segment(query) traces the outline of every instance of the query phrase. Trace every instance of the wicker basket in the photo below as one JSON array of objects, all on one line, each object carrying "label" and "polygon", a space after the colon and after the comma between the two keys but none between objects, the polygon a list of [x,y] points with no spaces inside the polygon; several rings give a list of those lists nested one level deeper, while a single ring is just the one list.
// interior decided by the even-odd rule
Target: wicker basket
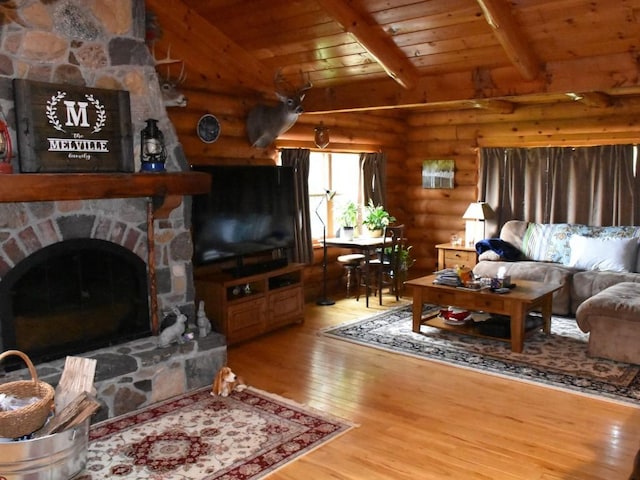
[{"label": "wicker basket", "polygon": [[0,355],[0,361],[10,355],[17,355],[25,362],[33,380],[19,380],[0,385],[0,394],[11,395],[18,398],[27,398],[36,397],[41,398],[25,407],[10,411],[0,411],[0,437],[15,438],[30,434],[44,425],[48,416],[52,410],[55,391],[51,385],[38,380],[37,371],[27,355],[17,350],[8,350]]}]

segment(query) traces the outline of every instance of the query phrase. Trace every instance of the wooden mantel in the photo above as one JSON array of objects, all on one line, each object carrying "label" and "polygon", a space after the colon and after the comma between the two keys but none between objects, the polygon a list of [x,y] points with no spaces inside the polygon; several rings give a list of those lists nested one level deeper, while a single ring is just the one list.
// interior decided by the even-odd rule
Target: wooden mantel
[{"label": "wooden mantel", "polygon": [[210,179],[208,174],[201,172],[163,172],[161,173],[86,173],[8,174],[0,175],[0,202],[21,202],[67,200],[145,197],[163,197],[175,195],[191,195],[209,192]]},{"label": "wooden mantel", "polygon": [[68,200],[152,197],[157,218],[162,218],[181,203],[181,195],[191,195],[209,192],[210,186],[210,176],[202,172],[159,172],[157,173],[92,173],[0,174],[0,203]]}]

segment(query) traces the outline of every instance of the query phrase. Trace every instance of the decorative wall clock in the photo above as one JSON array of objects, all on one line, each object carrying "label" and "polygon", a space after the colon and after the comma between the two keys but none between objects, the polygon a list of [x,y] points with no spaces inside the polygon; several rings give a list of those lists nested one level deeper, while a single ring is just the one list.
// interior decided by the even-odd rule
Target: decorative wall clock
[{"label": "decorative wall clock", "polygon": [[215,142],[218,138],[220,133],[220,124],[217,118],[210,114],[204,114],[199,120],[197,126],[197,134],[201,141],[207,143],[211,143]]}]

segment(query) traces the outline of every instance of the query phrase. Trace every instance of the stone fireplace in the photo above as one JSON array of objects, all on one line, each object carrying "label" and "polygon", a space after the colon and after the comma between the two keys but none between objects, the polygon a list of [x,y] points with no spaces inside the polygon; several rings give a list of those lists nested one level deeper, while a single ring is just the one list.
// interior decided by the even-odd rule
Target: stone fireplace
[{"label": "stone fireplace", "polygon": [[[21,345],[16,343],[16,326],[5,327],[6,316],[15,317],[15,287],[24,265],[45,251],[86,243],[108,245],[111,252],[124,252],[145,271],[144,285],[140,285],[136,300],[130,299],[127,307],[102,299],[101,308],[112,309],[113,321],[136,303],[148,312],[146,320],[131,338],[124,335],[94,344],[77,338],[73,352],[98,359],[96,386],[99,399],[105,406],[99,417],[112,416],[211,382],[214,372],[227,360],[224,338],[216,334],[159,350],[156,337],[147,335],[170,309],[177,307],[187,316],[194,331],[195,316],[189,195],[202,190],[202,180],[193,177],[164,107],[153,60],[145,43],[145,8],[143,0],[61,0],[54,2],[25,0],[16,8],[20,23],[8,22],[0,27],[0,112],[8,124],[16,153],[12,161],[14,174],[0,175],[0,289],[1,313],[0,345],[3,350],[26,344],[42,361],[35,361],[41,379],[56,386],[65,358],[45,361],[59,355],[68,337],[41,355],[47,346],[30,344],[32,335],[24,333]],[[166,174],[114,173],[46,174],[20,173],[20,156],[15,133],[16,126],[12,78],[129,91],[135,168],[139,171],[139,134],[148,118],[157,119],[167,148]],[[60,327],[77,328],[76,320],[105,314],[93,309],[104,288],[57,271],[48,295],[29,294],[26,286],[18,300],[24,305],[65,296],[82,298],[82,308],[68,305],[65,320],[55,317],[63,307],[59,303],[40,310],[39,316]],[[73,269],[78,256],[65,251],[65,260],[46,264],[48,269]],[[0,384],[25,375],[24,370],[0,374]],[[100,269],[98,259],[81,259],[89,264],[83,276]],[[78,283],[75,288],[55,290],[59,282]],[[140,310],[123,322],[138,322]],[[106,283],[122,272],[99,279]],[[35,289],[44,287],[34,275]],[[122,295],[116,288],[111,295]]]},{"label": "stone fireplace", "polygon": [[[40,379],[56,386],[64,367],[64,355],[73,353],[97,359],[96,386],[99,399],[104,405],[96,419],[113,416],[194,388],[210,384],[214,374],[226,361],[226,343],[223,336],[215,333],[166,348],[157,348],[157,337],[148,335],[151,328],[148,266],[146,261],[150,246],[146,228],[148,198],[0,203],[4,223],[0,229],[0,303],[2,351],[13,348],[33,353]],[[196,332],[194,306],[184,301],[193,297],[188,260],[192,251],[190,232],[171,222],[178,209],[174,209],[168,218],[157,221],[153,242],[159,268],[155,271],[160,312],[174,305],[188,315],[191,331]],[[89,341],[76,342],[73,351],[64,351],[69,332],[81,323],[94,322],[99,315],[108,315],[108,322],[137,323],[137,330],[119,335],[118,328],[110,327],[115,336],[108,336],[93,344]],[[26,318],[32,330],[24,334],[22,343],[16,343],[16,327],[5,328],[4,323],[17,316],[35,316],[34,309],[40,318]],[[64,330],[64,340],[58,345],[49,345],[59,335],[35,333],[33,321],[50,322],[53,330]],[[23,369],[0,374],[0,384],[29,376]],[[37,292],[18,292],[26,275],[34,267],[33,278],[26,279]],[[172,259],[184,259],[187,263],[182,271],[175,266],[161,266]],[[71,297],[71,306],[64,306],[60,300]],[[130,267],[116,266],[123,257]],[[123,310],[136,311],[122,320]],[[47,302],[46,308],[36,308],[34,304]],[[47,343],[32,343],[38,339],[47,339]],[[104,327],[105,318],[94,325]],[[171,274],[180,280],[176,287]],[[0,190],[0,201],[7,192]],[[83,251],[92,252],[83,259]],[[118,287],[107,284],[118,281]],[[123,296],[129,296],[123,307]],[[84,309],[77,305],[84,302]],[[48,269],[57,271],[44,273]]]}]

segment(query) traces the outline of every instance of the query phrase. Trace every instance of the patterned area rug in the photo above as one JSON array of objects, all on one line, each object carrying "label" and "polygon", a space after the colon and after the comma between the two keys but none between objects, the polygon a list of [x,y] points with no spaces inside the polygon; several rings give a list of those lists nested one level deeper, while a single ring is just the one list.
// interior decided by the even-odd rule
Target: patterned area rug
[{"label": "patterned area rug", "polygon": [[[581,332],[573,318],[552,317],[552,335],[539,332],[526,338],[523,353],[512,353],[509,342],[469,336],[423,325],[419,334],[411,330],[411,305],[390,310],[377,315],[324,330],[322,334],[335,338],[412,356],[554,387],[640,406],[640,366],[588,357],[587,352],[588,335]],[[435,308],[425,305],[425,313]]]},{"label": "patterned area rug", "polygon": [[254,480],[262,478],[291,461],[311,451],[350,429],[352,425],[322,413],[252,388],[237,392],[226,398],[210,396],[210,389],[206,388],[95,425],[90,430],[86,469],[73,480],[119,479],[124,480],[167,480],[172,479],[193,480]]}]

